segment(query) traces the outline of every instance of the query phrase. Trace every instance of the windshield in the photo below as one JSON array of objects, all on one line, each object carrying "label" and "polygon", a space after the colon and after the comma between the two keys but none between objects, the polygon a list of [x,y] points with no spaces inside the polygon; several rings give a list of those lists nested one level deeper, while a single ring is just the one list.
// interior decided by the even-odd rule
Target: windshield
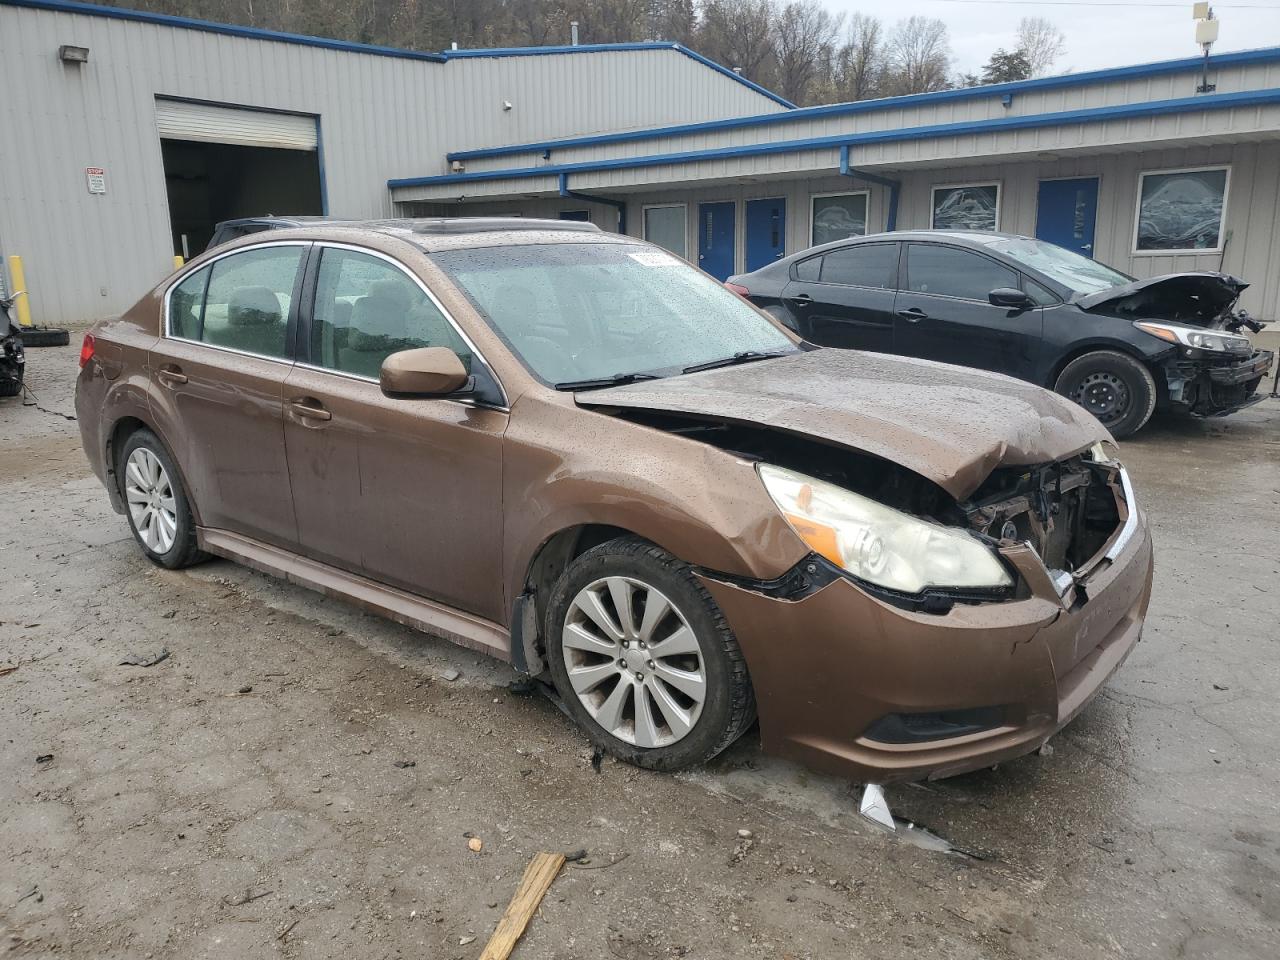
[{"label": "windshield", "polygon": [[464,249],[431,254],[433,260],[446,271],[523,362],[545,383],[558,384],[636,374],[671,375],[691,366],[745,354],[794,352],[793,342],[734,293],[672,255],[643,244],[557,243]]},{"label": "windshield", "polygon": [[986,245],[989,249],[999,252],[1028,267],[1037,270],[1077,293],[1092,293],[1130,282],[1133,278],[1098,262],[1050,243],[1028,238],[1012,238],[994,241]]}]

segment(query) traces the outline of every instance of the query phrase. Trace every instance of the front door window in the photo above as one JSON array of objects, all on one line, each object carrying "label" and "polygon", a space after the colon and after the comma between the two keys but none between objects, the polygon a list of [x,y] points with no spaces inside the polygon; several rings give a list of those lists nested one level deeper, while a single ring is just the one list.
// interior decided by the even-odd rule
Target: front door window
[{"label": "front door window", "polygon": [[340,248],[325,248],[321,254],[311,332],[311,359],[314,364],[337,371],[378,379],[384,358],[397,351],[425,347],[448,347],[458,354],[470,370],[470,349],[428,295],[398,267],[368,254]]}]

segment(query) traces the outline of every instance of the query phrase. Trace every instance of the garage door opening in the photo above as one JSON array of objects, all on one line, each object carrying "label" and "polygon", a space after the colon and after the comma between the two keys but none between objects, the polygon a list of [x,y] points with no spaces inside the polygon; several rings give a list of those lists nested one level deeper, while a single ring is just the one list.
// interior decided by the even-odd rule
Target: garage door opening
[{"label": "garage door opening", "polygon": [[315,116],[283,114],[177,101],[157,100],[157,125],[160,133],[174,253],[188,258],[204,251],[217,223],[228,219],[272,215],[323,215],[324,204]]}]

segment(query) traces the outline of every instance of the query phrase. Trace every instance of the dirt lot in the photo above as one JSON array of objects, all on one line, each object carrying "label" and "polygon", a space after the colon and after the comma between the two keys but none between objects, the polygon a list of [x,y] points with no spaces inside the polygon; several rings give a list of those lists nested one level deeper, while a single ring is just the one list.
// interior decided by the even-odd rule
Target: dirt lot
[{"label": "dirt lot", "polygon": [[[1272,958],[1280,953],[1280,401],[1271,400],[1225,422],[1157,421],[1124,450],[1157,533],[1157,586],[1144,641],[1095,703],[1054,741],[1054,752],[939,784],[890,790],[894,810],[976,856],[933,850],[916,831],[892,837],[859,819],[851,787],[763,757],[750,735],[708,769],[672,778],[605,761],[597,773],[584,741],[546,700],[509,693],[510,672],[443,643],[220,561],[175,574],[145,562],[86,466],[70,411],[76,349],[31,350],[28,381],[47,411],[0,402],[0,558],[0,667],[18,667],[0,678],[0,955],[90,958],[476,958],[534,851],[587,849],[588,862],[565,867],[516,951],[515,958],[847,958],[1157,957]],[[164,648],[170,657],[150,668],[119,663]],[[466,833],[484,840],[479,854],[468,849]]]}]

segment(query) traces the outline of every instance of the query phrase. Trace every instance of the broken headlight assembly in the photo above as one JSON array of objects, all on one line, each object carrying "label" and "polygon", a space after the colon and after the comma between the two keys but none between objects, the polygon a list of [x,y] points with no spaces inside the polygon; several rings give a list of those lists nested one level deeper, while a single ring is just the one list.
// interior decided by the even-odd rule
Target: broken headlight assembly
[{"label": "broken headlight assembly", "polygon": [[759,464],[757,470],[765,488],[794,531],[810,549],[856,577],[889,590],[916,595],[930,588],[987,590],[1011,587],[1013,580],[992,549],[969,532],[920,519],[824,481],[769,464]]},{"label": "broken headlight assembly", "polygon": [[1247,337],[1187,326],[1149,321],[1135,321],[1134,326],[1144,332],[1170,343],[1193,349],[1216,353],[1237,354],[1249,354],[1252,349],[1251,343]]}]

